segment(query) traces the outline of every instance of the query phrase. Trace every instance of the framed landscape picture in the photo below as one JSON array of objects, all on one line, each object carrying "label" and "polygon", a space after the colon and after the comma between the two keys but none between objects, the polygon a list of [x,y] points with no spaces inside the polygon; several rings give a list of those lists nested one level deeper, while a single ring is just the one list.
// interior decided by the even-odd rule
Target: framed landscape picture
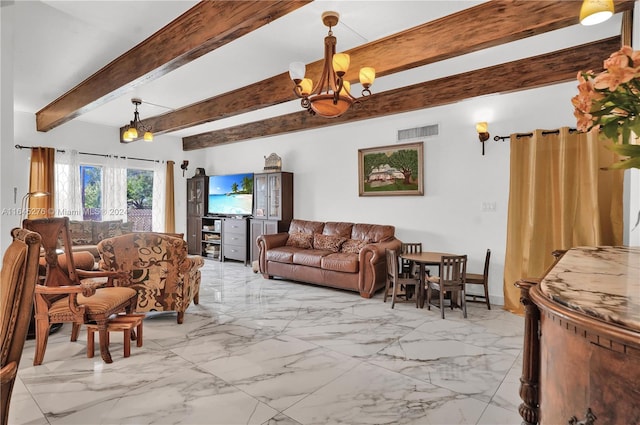
[{"label": "framed landscape picture", "polygon": [[423,142],[400,144],[377,147],[373,148],[359,149],[358,154],[359,196],[388,196],[409,195],[420,196],[424,195],[424,165]]}]

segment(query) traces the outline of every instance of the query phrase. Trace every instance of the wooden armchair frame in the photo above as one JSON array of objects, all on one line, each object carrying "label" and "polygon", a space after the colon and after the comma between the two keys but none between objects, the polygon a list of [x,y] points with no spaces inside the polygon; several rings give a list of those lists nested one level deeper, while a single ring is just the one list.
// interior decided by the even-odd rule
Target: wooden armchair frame
[{"label": "wooden armchair frame", "polygon": [[[23,227],[40,234],[46,263],[46,274],[36,286],[35,291],[36,347],[34,365],[42,364],[46,348],[50,328],[52,323],[72,323],[71,341],[77,341],[81,324],[95,322],[98,328],[101,356],[105,363],[111,363],[112,359],[108,347],[108,334],[107,327],[109,316],[119,313],[133,313],[137,302],[137,294],[135,290],[125,287],[113,286],[114,279],[126,280],[124,274],[116,272],[76,270],[71,249],[71,242],[68,216],[42,219],[24,220]],[[64,271],[58,262],[58,239],[61,239],[67,266]]]},{"label": "wooden armchair frame", "polygon": [[12,230],[13,241],[3,255],[2,270],[0,320],[0,387],[1,405],[0,425],[8,424],[8,415],[11,396],[24,346],[30,319],[30,314],[24,314],[32,309],[34,291],[38,275],[38,263],[41,237],[36,233],[17,228]]}]

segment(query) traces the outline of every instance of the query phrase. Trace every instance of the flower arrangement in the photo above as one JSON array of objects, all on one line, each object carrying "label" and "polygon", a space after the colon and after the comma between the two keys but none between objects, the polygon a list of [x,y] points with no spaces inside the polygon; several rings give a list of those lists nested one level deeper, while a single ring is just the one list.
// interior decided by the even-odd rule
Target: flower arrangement
[{"label": "flower arrangement", "polygon": [[578,94],[572,98],[572,103],[575,107],[574,114],[577,119],[577,126],[579,131],[596,131],[601,130],[603,137],[614,142],[610,149],[623,156],[630,157],[614,165],[610,168],[624,169],[629,168],[640,168],[640,145],[630,144],[632,133],[640,137],[640,50],[635,51],[629,46],[623,46],[620,50],[611,54],[609,58],[604,61],[604,71],[596,75],[593,71],[582,71],[578,73]]}]

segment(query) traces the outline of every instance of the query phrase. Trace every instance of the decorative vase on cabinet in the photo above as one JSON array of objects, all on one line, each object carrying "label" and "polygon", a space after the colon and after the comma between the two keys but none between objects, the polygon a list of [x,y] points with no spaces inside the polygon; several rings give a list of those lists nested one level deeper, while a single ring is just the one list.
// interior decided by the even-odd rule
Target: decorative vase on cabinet
[{"label": "decorative vase on cabinet", "polygon": [[208,176],[195,176],[187,180],[187,241],[189,254],[202,255],[202,217],[206,214],[207,208],[207,192]]},{"label": "decorative vase on cabinet", "polygon": [[270,234],[287,231],[290,223],[293,218],[293,173],[287,172],[273,172],[269,173],[258,173],[254,174],[254,204],[253,217],[250,224],[250,249],[251,261],[257,260],[258,254],[258,249],[255,242],[258,237],[263,234]]}]

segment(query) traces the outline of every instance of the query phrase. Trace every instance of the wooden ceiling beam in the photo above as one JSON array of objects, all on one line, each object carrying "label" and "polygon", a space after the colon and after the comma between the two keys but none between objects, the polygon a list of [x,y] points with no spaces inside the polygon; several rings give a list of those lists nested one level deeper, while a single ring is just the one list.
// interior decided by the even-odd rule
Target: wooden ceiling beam
[{"label": "wooden ceiling beam", "polygon": [[[335,125],[449,104],[466,99],[496,93],[504,93],[528,89],[575,80],[578,72],[587,69],[602,70],[602,52],[611,52],[620,48],[621,42],[620,35],[611,38],[546,54],[510,62],[371,95],[362,105],[360,109],[354,109],[338,118],[329,119],[311,115],[305,110],[298,112],[183,138],[183,150],[194,150],[257,138],[310,129]],[[571,107],[570,99],[567,99],[567,108]]]},{"label": "wooden ceiling beam", "polygon": [[197,58],[313,1],[311,0],[287,1],[202,1],[142,42],[104,67],[75,87],[36,113],[37,131],[48,131],[125,93],[136,86],[156,79]]},{"label": "wooden ceiling beam", "polygon": [[[527,1],[493,0],[379,40],[371,42],[348,51],[351,56],[351,68],[345,77],[351,81],[358,81],[357,71],[364,66],[374,66],[378,77],[450,58],[577,24],[581,1]],[[248,86],[225,93],[161,115],[145,118],[145,124],[153,127],[155,135],[179,130],[259,109],[295,99],[292,82],[286,72]],[[307,65],[307,75],[312,78],[320,75],[323,59]],[[633,9],[634,0],[616,1],[616,12]]]}]

